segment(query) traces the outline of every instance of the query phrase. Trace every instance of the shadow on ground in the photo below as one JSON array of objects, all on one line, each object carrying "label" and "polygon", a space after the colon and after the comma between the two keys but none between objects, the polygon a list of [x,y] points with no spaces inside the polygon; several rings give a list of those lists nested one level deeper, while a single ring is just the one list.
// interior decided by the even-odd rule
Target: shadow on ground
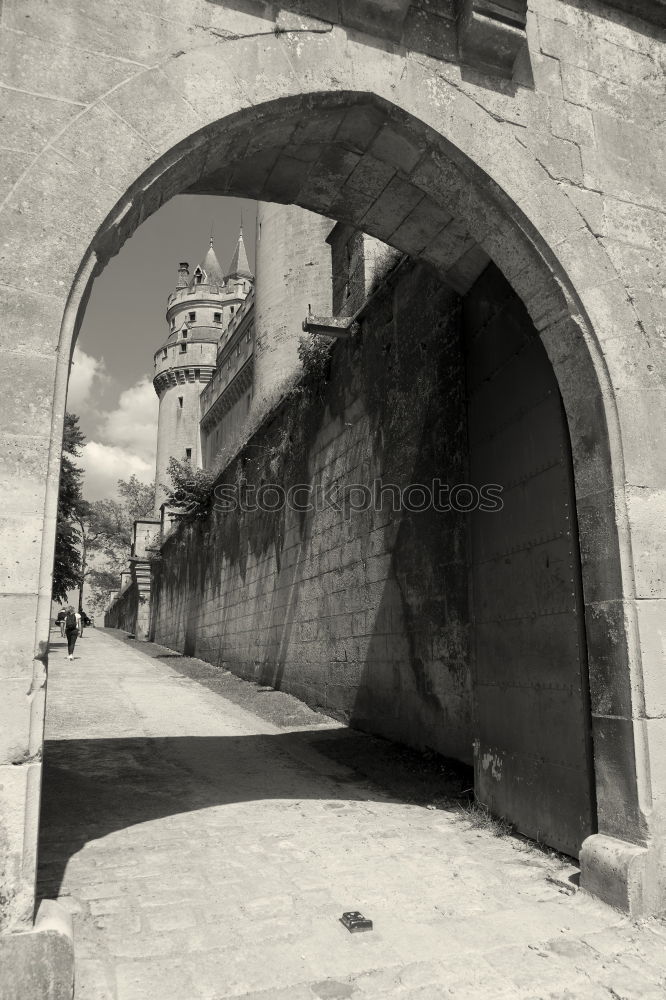
[{"label": "shadow on ground", "polygon": [[45,742],[44,773],[38,883],[38,898],[57,898],[68,860],[92,840],[149,821],[215,806],[266,799],[371,800],[385,801],[389,798],[413,802],[431,798],[435,779],[439,807],[457,809],[465,780],[464,775],[435,775],[430,767],[420,780],[413,766],[398,766],[396,753],[401,751],[386,742],[342,729],[268,735],[235,736],[53,740]]}]

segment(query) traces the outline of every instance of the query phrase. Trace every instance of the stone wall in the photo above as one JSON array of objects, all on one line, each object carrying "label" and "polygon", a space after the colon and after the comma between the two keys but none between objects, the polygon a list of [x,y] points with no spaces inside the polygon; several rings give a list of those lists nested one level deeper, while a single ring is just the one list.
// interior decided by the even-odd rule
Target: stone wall
[{"label": "stone wall", "polygon": [[[430,260],[457,287],[487,256],[497,264],[522,299],[542,336],[563,396],[573,447],[591,673],[597,677],[604,736],[595,743],[596,772],[609,775],[616,795],[599,806],[599,835],[590,839],[582,884],[635,913],[652,911],[666,901],[666,768],[666,692],[663,657],[666,448],[663,300],[663,31],[663,5],[653,1],[529,0],[526,48],[511,80],[460,64],[457,48],[425,2],[405,22],[404,47],[339,25],[335,4],[299,3],[302,14],[260,2],[183,0],[174,19],[158,0],[145,0],[140,16],[128,0],[57,6],[26,0],[0,8],[1,79],[0,112],[13,139],[3,152],[0,275],[2,311],[4,531],[11,540],[3,552],[2,698],[0,702],[2,901],[0,927],[32,926],[52,567],[62,431],[69,363],[94,278],[141,223],[177,192],[201,190],[296,204],[367,231],[405,252]],[[617,813],[634,816],[629,845],[615,838]],[[304,14],[330,14],[334,24]],[[599,639],[615,636],[613,650]]]},{"label": "stone wall", "polygon": [[114,599],[104,616],[104,626],[112,628],[116,628],[132,634],[136,632],[138,610],[139,606],[139,594],[137,584],[133,581]]},{"label": "stone wall", "polygon": [[[362,728],[468,761],[472,758],[466,514],[395,513],[387,505],[381,511],[324,510],[314,513],[238,514],[213,513],[209,519],[177,532],[163,547],[154,593],[153,632],[156,641],[226,667],[245,677],[276,686]],[[304,450],[288,419],[298,402],[290,399],[273,421],[251,440],[243,472],[250,484],[270,476],[284,447],[292,457],[279,475],[286,487],[296,482],[340,489],[381,479],[384,484],[430,483],[437,475],[446,482],[465,482],[466,425],[458,298],[422,266],[409,266],[376,296],[363,321],[362,337],[335,346],[324,400],[309,407]],[[360,497],[350,494],[349,501],[358,507]]]}]

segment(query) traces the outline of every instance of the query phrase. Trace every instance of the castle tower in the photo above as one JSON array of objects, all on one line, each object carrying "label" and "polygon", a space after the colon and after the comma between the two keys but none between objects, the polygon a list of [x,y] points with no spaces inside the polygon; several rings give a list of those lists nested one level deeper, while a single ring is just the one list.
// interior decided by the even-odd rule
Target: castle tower
[{"label": "castle tower", "polygon": [[266,401],[300,370],[298,346],[303,335],[302,324],[310,308],[314,314],[330,315],[332,306],[331,275],[331,254],[326,239],[333,225],[331,220],[296,206],[259,202],[257,212],[256,268],[257,273],[254,363],[255,367],[253,407],[261,412]]},{"label": "castle tower", "polygon": [[156,490],[155,509],[157,517],[166,496],[166,487],[170,485],[167,470],[171,457],[191,462],[194,468],[201,467],[200,414],[200,393],[214,373],[219,340],[222,334],[253,286],[253,276],[247,259],[241,228],[235,252],[225,275],[215,254],[213,238],[203,260],[190,276],[188,262],[180,263],[176,290],[169,295],[166,316],[169,331],[167,339],[154,355],[154,385],[159,401],[156,471]]}]

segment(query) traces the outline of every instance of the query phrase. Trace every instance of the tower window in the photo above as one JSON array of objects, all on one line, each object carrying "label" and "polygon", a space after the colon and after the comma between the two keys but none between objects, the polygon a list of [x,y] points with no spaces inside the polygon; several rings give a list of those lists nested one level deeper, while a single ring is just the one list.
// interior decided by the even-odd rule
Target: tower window
[{"label": "tower window", "polygon": [[185,451],[185,457],[187,461],[190,461],[192,456],[192,449],[190,448],[186,448]]},{"label": "tower window", "polygon": [[228,371],[231,367],[231,361],[230,357],[227,361],[227,369]]},{"label": "tower window", "polygon": [[175,317],[172,317],[171,320],[171,328],[172,330],[175,329]]},{"label": "tower window", "polygon": [[180,353],[182,354],[187,352],[187,344],[183,343],[181,343],[180,348]]},{"label": "tower window", "polygon": [[167,358],[168,353],[167,348],[164,348],[162,352],[162,358],[165,359]]},{"label": "tower window", "polygon": [[189,321],[191,322],[195,322],[196,320],[196,312],[190,312],[189,315]]},{"label": "tower window", "polygon": [[184,329],[182,332],[182,336],[183,338],[187,338],[188,334],[188,330]]},{"label": "tower window", "polygon": [[238,343],[236,349],[236,355],[239,356],[241,351],[241,348],[240,343]]},{"label": "tower window", "polygon": [[219,312],[215,312],[214,315],[214,322],[219,323],[220,323],[222,318],[222,314]]},{"label": "tower window", "polygon": [[181,408],[182,410],[183,404],[183,397],[181,396],[178,397],[178,402],[179,408]]},{"label": "tower window", "polygon": [[235,311],[235,307],[233,306],[230,307],[231,313],[233,315]]}]

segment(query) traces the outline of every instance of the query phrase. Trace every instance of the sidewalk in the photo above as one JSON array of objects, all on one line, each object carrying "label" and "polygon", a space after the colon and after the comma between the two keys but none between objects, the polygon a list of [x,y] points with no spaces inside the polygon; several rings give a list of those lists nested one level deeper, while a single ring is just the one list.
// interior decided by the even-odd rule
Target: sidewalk
[{"label": "sidewalk", "polygon": [[[78,1000],[302,1000],[346,998],[357,1000],[509,1000],[662,1000],[666,990],[666,929],[658,920],[640,927],[581,893],[569,893],[566,868],[517,839],[476,828],[457,813],[405,803],[316,750],[317,738],[344,739],[345,733],[318,715],[319,730],[283,730],[174,670],[167,659],[151,659],[135,648],[90,628],[69,663],[59,636],[53,643],[50,658],[40,872],[41,895],[58,899],[74,914]],[[374,921],[373,932],[350,935],[338,921],[345,910],[360,910]]]}]

